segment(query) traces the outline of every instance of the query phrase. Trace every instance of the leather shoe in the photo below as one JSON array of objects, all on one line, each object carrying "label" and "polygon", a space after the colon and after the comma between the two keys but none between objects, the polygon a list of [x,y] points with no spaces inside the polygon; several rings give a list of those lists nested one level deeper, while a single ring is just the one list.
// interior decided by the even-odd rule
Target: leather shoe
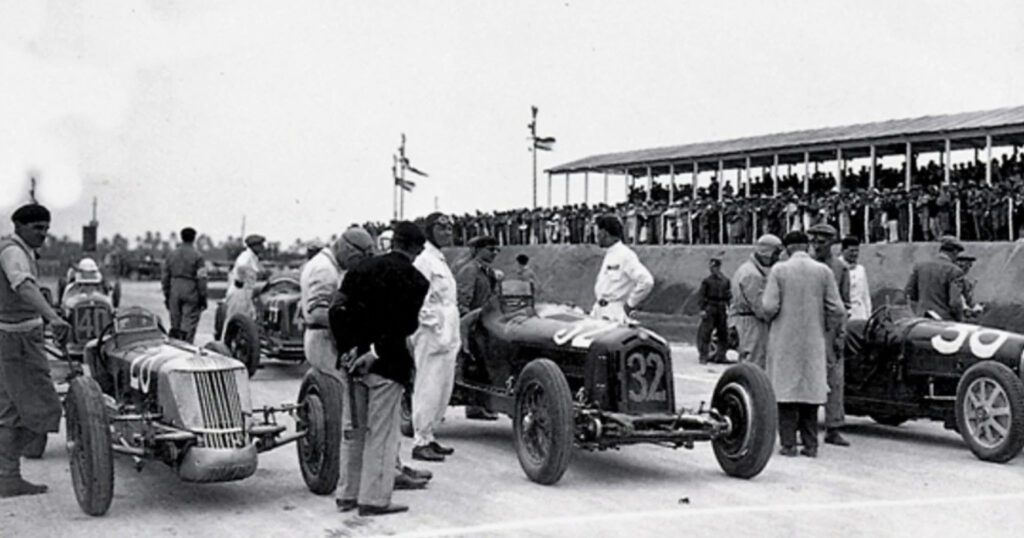
[{"label": "leather shoe", "polygon": [[412,458],[416,460],[426,461],[441,462],[445,460],[445,456],[435,451],[432,445],[413,446],[412,453]]},{"label": "leather shoe", "polygon": [[481,420],[494,421],[498,419],[498,415],[482,407],[472,406],[466,406],[465,415],[467,419]]},{"label": "leather shoe", "polygon": [[818,453],[816,447],[813,448],[806,447],[800,450],[801,455],[812,458],[816,458]]},{"label": "leather shoe", "polygon": [[434,451],[442,455],[446,456],[450,455],[454,453],[454,449],[449,447],[445,447],[441,445],[435,441],[433,441],[428,444]]},{"label": "leather shoe", "polygon": [[46,493],[49,488],[45,485],[39,485],[30,483],[26,481],[20,476],[14,476],[12,477],[0,477],[0,498],[4,498],[28,495],[34,495]]},{"label": "leather shoe", "polygon": [[424,489],[428,482],[428,480],[415,478],[402,473],[398,473],[394,479],[394,490],[409,490]]},{"label": "leather shoe", "polygon": [[850,446],[850,443],[841,435],[839,431],[835,430],[829,430],[826,434],[824,438],[824,442],[835,445],[845,447]]},{"label": "leather shoe", "polygon": [[793,446],[782,446],[779,452],[780,455],[788,457],[793,457],[797,456],[797,449]]},{"label": "leather shoe", "polygon": [[384,515],[408,511],[409,507],[405,505],[393,504],[393,503],[386,506],[360,505],[358,507],[358,514],[361,516],[365,516]]},{"label": "leather shoe", "polygon": [[336,498],[336,506],[340,512],[345,512],[353,510],[358,507],[357,500],[355,499],[346,499]]},{"label": "leather shoe", "polygon": [[402,466],[401,473],[413,478],[425,480],[429,480],[432,479],[433,475],[429,470],[422,470],[413,468],[406,466]]}]

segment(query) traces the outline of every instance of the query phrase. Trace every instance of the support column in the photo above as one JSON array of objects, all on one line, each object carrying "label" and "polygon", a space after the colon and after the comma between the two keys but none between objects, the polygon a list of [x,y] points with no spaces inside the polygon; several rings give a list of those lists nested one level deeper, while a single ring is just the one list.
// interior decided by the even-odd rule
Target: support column
[{"label": "support column", "polygon": [[744,193],[745,197],[749,198],[751,194],[750,190],[751,180],[751,159],[748,155],[745,160],[745,182]]},{"label": "support column", "polygon": [[951,178],[951,141],[948,137],[945,140],[945,146],[944,153],[943,157],[944,163],[943,162],[944,172],[943,183],[947,185],[950,184]]},{"label": "support column", "polygon": [[[905,192],[910,192],[912,180],[912,169],[914,165],[913,158],[912,147],[911,142],[906,141],[905,168]],[[908,200],[907,237],[908,242],[913,243],[914,214],[914,205],[913,200]]]},{"label": "support column", "polygon": [[[871,144],[870,149],[870,163],[868,192],[869,197],[875,186],[875,181],[877,158],[876,148],[874,144]],[[870,206],[865,205],[864,210],[864,244],[871,244],[870,229],[871,211]]]},{"label": "support column", "polygon": [[566,171],[565,176],[565,201],[564,205],[568,206],[570,197],[570,173]]},{"label": "support column", "polygon": [[691,209],[693,206],[696,199],[696,194],[698,186],[699,168],[699,163],[694,160],[692,168],[692,189],[691,201],[687,211],[687,215],[688,223],[687,227],[688,233],[688,244],[693,244],[693,229],[694,221],[692,217]]},{"label": "support column", "polygon": [[547,183],[547,206],[550,208],[552,205],[552,175],[550,171],[547,174],[548,185]]},{"label": "support column", "polygon": [[809,193],[810,162],[809,152],[805,150],[804,155],[804,167],[803,190],[804,195]]},{"label": "support column", "polygon": [[718,244],[720,245],[725,243],[724,238],[724,207],[722,203],[723,199],[724,175],[724,161],[719,158],[717,176],[718,184],[718,225]]},{"label": "support column", "polygon": [[607,171],[604,174],[603,195],[604,199],[604,203],[607,204],[609,200],[609,175]]},{"label": "support column", "polygon": [[992,185],[992,137],[990,134],[986,136],[986,158],[985,177],[986,185]]},{"label": "support column", "polygon": [[647,165],[647,186],[646,201],[649,202],[653,199],[652,198],[653,182],[652,167]]},{"label": "support column", "polygon": [[778,196],[779,182],[778,174],[779,162],[779,158],[778,154],[774,154],[773,157],[772,173],[773,185],[773,197]]},{"label": "support column", "polygon": [[670,178],[669,187],[669,197],[668,199],[669,205],[673,204],[675,195],[675,164],[670,164],[669,174]]},{"label": "support column", "polygon": [[584,175],[584,203],[589,205],[589,172],[585,170]]},{"label": "support column", "polygon": [[[948,186],[951,182],[951,170],[952,166],[951,157],[951,140],[948,138],[945,139],[944,164],[944,172],[943,183]],[[961,221],[959,193],[953,207],[955,213],[954,218],[955,232],[958,239],[961,237]]]},{"label": "support column", "polygon": [[1008,224],[1008,241],[1014,241],[1014,203],[1012,195],[1007,198]]}]

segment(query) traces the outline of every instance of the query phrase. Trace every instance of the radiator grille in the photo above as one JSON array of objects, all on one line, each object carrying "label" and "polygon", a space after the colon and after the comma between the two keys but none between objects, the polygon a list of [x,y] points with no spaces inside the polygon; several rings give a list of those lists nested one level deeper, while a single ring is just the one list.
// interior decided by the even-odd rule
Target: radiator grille
[{"label": "radiator grille", "polygon": [[220,371],[202,371],[193,373],[199,398],[202,421],[202,427],[195,430],[199,434],[202,445],[212,448],[236,448],[245,446],[244,432],[242,426],[243,417],[240,398],[234,370],[222,370]]}]

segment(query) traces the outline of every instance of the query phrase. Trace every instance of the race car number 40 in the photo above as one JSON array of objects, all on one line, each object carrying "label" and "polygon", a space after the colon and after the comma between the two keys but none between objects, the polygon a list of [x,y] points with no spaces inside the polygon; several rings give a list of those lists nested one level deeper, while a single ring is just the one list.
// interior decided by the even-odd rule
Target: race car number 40
[{"label": "race car number 40", "polygon": [[948,355],[954,354],[961,350],[966,344],[970,352],[976,357],[982,359],[992,358],[1009,337],[1009,333],[999,330],[980,327],[973,325],[959,324],[955,323],[945,327],[942,331],[931,338],[932,346],[938,353]]}]

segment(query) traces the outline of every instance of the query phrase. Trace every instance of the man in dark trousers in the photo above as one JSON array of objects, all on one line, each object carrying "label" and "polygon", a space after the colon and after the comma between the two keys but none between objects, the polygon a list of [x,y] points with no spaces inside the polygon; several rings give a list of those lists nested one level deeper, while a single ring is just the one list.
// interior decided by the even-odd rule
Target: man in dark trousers
[{"label": "man in dark trousers", "polygon": [[162,277],[162,288],[170,319],[169,336],[176,338],[192,343],[202,311],[207,308],[207,273],[204,260],[195,247],[196,230],[190,227],[181,229],[180,236],[182,243],[167,257]]},{"label": "man in dark trousers", "polygon": [[51,432],[57,432],[62,413],[61,404],[50,377],[44,343],[43,328],[44,320],[49,324],[59,340],[65,339],[71,327],[53,309],[41,293],[38,280],[37,251],[45,242],[51,219],[46,207],[33,203],[21,207],[12,214],[15,230],[13,235],[0,239],[0,497],[42,494],[48,490],[46,486],[29,483],[21,477],[20,458],[26,448]]},{"label": "man in dark trousers", "polygon": [[964,272],[955,262],[957,255],[965,249],[958,240],[951,236],[943,236],[940,240],[940,251],[936,258],[915,264],[905,288],[907,298],[915,307],[915,313],[923,316],[931,313],[943,320],[963,321],[963,290]]},{"label": "man in dark trousers", "polygon": [[336,499],[341,511],[357,509],[362,516],[405,512],[409,507],[390,503],[394,480],[394,467],[398,456],[400,404],[403,392],[411,387],[415,365],[406,340],[419,326],[418,316],[430,284],[411,263],[423,249],[426,238],[421,229],[404,220],[395,226],[391,252],[361,261],[346,273],[337,298],[331,308],[330,321],[342,364],[354,381],[350,387],[354,413],[344,426],[345,440],[354,444],[346,465],[346,480],[358,480],[358,497]]},{"label": "man in dark trousers", "polygon": [[[699,304],[703,314],[698,330],[697,343],[700,364],[704,364],[709,361],[722,363],[726,362],[726,352],[728,348],[728,339],[727,310],[732,297],[731,290],[731,282],[721,271],[722,255],[716,254],[710,259],[709,264],[710,275],[703,280],[698,291]],[[715,357],[708,358],[712,330],[716,332],[715,336],[718,343],[718,349]]]},{"label": "man in dark trousers", "polygon": [[[825,410],[825,442],[839,446],[849,446],[849,442],[841,435],[839,429],[845,424],[844,393],[844,366],[843,353],[845,337],[845,318],[841,324],[831,326],[826,336],[827,379],[829,390]],[[821,223],[810,227],[807,232],[812,242],[814,259],[826,265],[832,270],[845,311],[848,312],[850,307],[850,270],[844,261],[834,256],[832,249],[838,234],[834,227],[827,224]]]},{"label": "man in dark trousers", "polygon": [[[478,313],[470,314],[485,305],[494,293],[499,280],[498,275],[492,264],[499,250],[497,240],[489,236],[478,236],[470,240],[469,245],[472,250],[472,259],[461,267],[456,275],[457,291],[457,302],[460,314],[463,318],[462,336],[465,342],[469,338],[471,327],[478,319]],[[497,415],[482,407],[470,405],[465,408],[466,417],[471,419],[488,420],[497,420]]]}]

